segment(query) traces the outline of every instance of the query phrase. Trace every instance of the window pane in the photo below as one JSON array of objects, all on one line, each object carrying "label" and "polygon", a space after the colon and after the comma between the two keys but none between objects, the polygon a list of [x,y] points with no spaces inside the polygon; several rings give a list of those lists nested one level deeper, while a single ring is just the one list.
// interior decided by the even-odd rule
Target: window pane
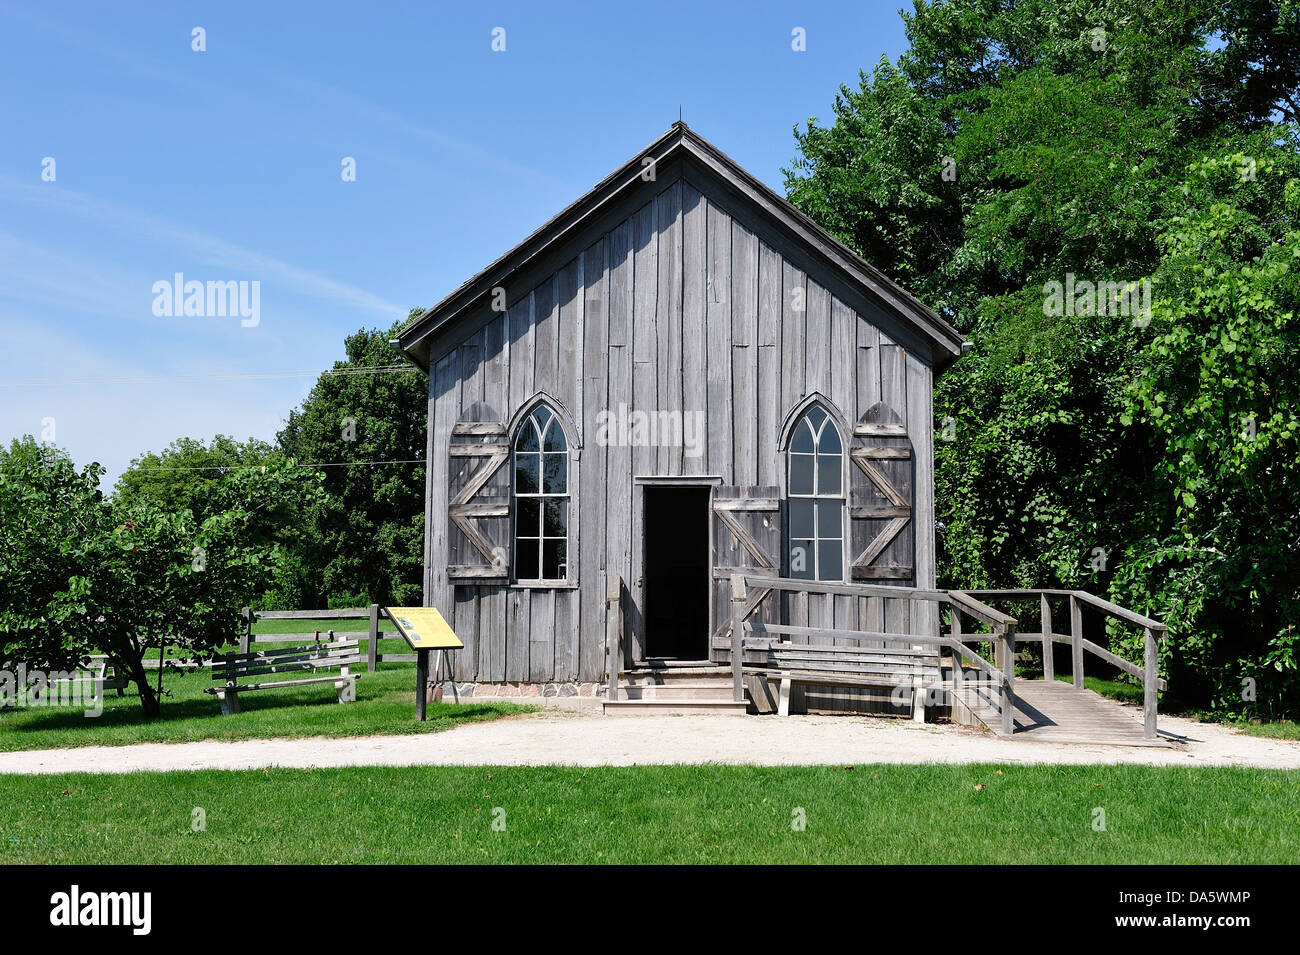
[{"label": "window pane", "polygon": [[791,441],[790,450],[794,452],[810,453],[814,452],[814,445],[813,432],[810,427],[806,416],[796,425],[794,434]]},{"label": "window pane", "polygon": [[838,432],[833,423],[828,423],[822,433],[818,446],[818,450],[822,453],[837,454],[841,453],[842,448]]},{"label": "window pane", "polygon": [[813,479],[813,470],[814,456],[810,455],[790,453],[789,457],[790,463],[790,470],[789,493],[810,495],[814,492]]},{"label": "window pane", "polygon": [[537,431],[531,416],[520,425],[515,446],[517,451],[535,451],[539,450]]},{"label": "window pane", "polygon": [[818,579],[825,580],[842,580],[842,543],[838,540],[823,541],[818,542],[819,563],[818,572]]},{"label": "window pane", "polygon": [[553,419],[546,431],[544,441],[543,450],[548,451],[564,451],[568,448],[563,429],[557,419]]},{"label": "window pane", "polygon": [[789,533],[790,537],[800,539],[812,538],[815,534],[813,517],[814,501],[809,500],[790,499],[788,509],[790,526]]},{"label": "window pane", "polygon": [[819,429],[822,423],[826,418],[825,412],[817,405],[813,405],[806,413],[806,419],[809,423],[814,433]]},{"label": "window pane", "polygon": [[838,539],[842,537],[842,526],[843,502],[838,500],[830,501],[816,501],[817,515],[817,535],[819,539],[833,538]]},{"label": "window pane", "polygon": [[517,502],[518,509],[516,517],[516,535],[521,536],[539,536],[540,522],[540,501],[535,498],[520,498]]},{"label": "window pane", "polygon": [[535,454],[517,454],[515,462],[515,494],[522,494],[538,493],[539,489],[538,479],[539,455]]},{"label": "window pane", "polygon": [[549,537],[557,537],[564,538],[567,534],[567,513],[568,501],[560,498],[544,498],[544,515],[545,521],[543,529],[543,535]]},{"label": "window pane", "polygon": [[566,578],[566,540],[543,540],[543,572],[542,579],[555,580]]},{"label": "window pane", "polygon": [[800,540],[796,539],[791,541],[789,560],[789,574],[790,578],[814,579],[815,568],[813,542],[806,539]]},{"label": "window pane", "polygon": [[837,494],[841,492],[841,476],[842,459],[841,455],[833,455],[819,454],[817,458],[818,474],[818,494]]},{"label": "window pane", "polygon": [[516,577],[520,580],[528,580],[539,579],[539,541],[534,538],[518,538],[516,542]]},{"label": "window pane", "polygon": [[544,434],[552,417],[551,411],[543,405],[538,407],[532,412],[531,416],[536,422],[538,433]]},{"label": "window pane", "polygon": [[567,454],[561,453],[547,453],[542,456],[544,461],[543,492],[550,494],[561,494],[567,492]]}]

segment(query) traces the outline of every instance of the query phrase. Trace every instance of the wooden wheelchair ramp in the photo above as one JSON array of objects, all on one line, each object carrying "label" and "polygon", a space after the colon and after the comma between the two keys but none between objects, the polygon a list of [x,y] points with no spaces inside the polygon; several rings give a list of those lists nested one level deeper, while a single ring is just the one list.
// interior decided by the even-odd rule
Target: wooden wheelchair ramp
[{"label": "wooden wheelchair ramp", "polygon": [[[1165,738],[1148,739],[1143,736],[1142,709],[1124,705],[1084,688],[1077,688],[1065,681],[1019,680],[1015,681],[1014,733],[1011,739],[1053,743],[1076,743],[1172,748],[1172,743]],[[1001,717],[995,694],[991,698],[976,687],[965,692],[967,708],[983,724],[996,731],[1001,728]]]}]

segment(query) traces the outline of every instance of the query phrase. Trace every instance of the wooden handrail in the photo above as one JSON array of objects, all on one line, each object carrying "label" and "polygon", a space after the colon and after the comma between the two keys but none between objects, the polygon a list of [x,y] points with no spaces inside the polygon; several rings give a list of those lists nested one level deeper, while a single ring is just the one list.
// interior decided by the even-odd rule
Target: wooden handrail
[{"label": "wooden handrail", "polygon": [[961,656],[971,660],[978,668],[1002,680],[1004,676],[1002,671],[978,654],[966,648],[960,640],[953,638],[944,638],[945,645],[958,652]]},{"label": "wooden handrail", "polygon": [[[1122,671],[1142,680],[1144,737],[1154,739],[1158,733],[1156,727],[1158,692],[1167,689],[1168,682],[1158,676],[1158,634],[1169,632],[1167,625],[1122,607],[1085,590],[1045,589],[979,589],[965,592],[985,597],[1018,600],[1039,599],[1043,621],[1044,679],[1055,679],[1050,654],[1058,636],[1052,632],[1048,596],[1067,597],[1069,601],[1071,624],[1068,640],[1071,644],[1073,685],[1078,689],[1083,689],[1083,655],[1085,651],[1104,660]],[[1082,608],[1084,604],[1124,623],[1141,627],[1144,635],[1143,664],[1139,666],[1083,637]]]},{"label": "wooden handrail", "polygon": [[1155,631],[1163,632],[1169,630],[1166,624],[1129,610],[1086,591],[1063,589],[1008,589],[1004,590],[974,589],[960,592],[970,595],[977,595],[991,598],[1018,599],[1030,599],[1048,596],[1071,597],[1088,604],[1116,618],[1135,625],[1150,628]]},{"label": "wooden handrail", "polygon": [[1016,625],[1016,619],[993,608],[970,596],[970,592],[947,590],[936,590],[836,582],[762,576],[732,575],[743,577],[746,587],[757,587],[790,592],[801,592],[843,596],[862,596],[895,599],[916,599],[959,606],[962,611],[994,627]]},{"label": "wooden handrail", "polygon": [[1018,623],[1018,619],[1002,613],[976,599],[968,591],[945,591],[949,603],[954,607],[988,624],[993,628],[1006,627],[1015,627]]},{"label": "wooden handrail", "polygon": [[733,701],[738,702],[744,701],[743,672],[743,643],[744,621],[747,615],[744,608],[747,601],[748,591],[744,574],[733,574],[731,578],[731,650],[730,654],[733,680]]},{"label": "wooden handrail", "polygon": [[[1073,681],[1076,688],[1083,687],[1083,654],[1085,650],[1144,680],[1144,734],[1154,738],[1157,694],[1168,686],[1158,675],[1158,634],[1167,632],[1167,626],[1084,591],[1048,588],[1016,589],[941,590],[809,580],[737,573],[731,574],[731,650],[734,698],[743,701],[743,653],[745,632],[802,635],[819,634],[852,639],[899,639],[920,644],[940,643],[951,648],[958,658],[970,659],[980,669],[1000,677],[1002,688],[1002,732],[1009,735],[1014,730],[1015,684],[1014,670],[1018,620],[984,603],[979,597],[1039,600],[1043,623],[1040,633],[1024,634],[1024,639],[1039,640],[1048,654],[1059,638],[1068,639],[1072,647]],[[894,635],[883,632],[757,624],[746,626],[745,620],[758,606],[745,610],[750,587],[783,592],[927,601],[938,604],[947,603],[953,610],[952,637],[937,639],[925,634]],[[1124,622],[1144,627],[1145,639],[1142,668],[1083,638],[1081,608],[1084,603]],[[965,647],[960,622],[961,613],[987,624],[992,633],[971,635],[971,640],[991,640],[998,649],[998,663],[992,663]],[[1048,597],[1067,597],[1070,603],[1071,631],[1068,637],[1053,633]],[[1054,666],[1045,663],[1045,678],[1054,679]]]},{"label": "wooden handrail", "polygon": [[622,638],[622,624],[621,599],[623,584],[621,576],[616,574],[608,576],[606,599],[606,649],[608,672],[607,700],[612,703],[617,699],[618,676],[621,670]]}]

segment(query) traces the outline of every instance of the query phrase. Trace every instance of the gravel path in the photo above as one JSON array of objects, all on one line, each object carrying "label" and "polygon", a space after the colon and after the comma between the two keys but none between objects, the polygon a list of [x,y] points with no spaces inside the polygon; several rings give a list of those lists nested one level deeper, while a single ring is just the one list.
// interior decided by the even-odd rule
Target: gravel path
[{"label": "gravel path", "polygon": [[765,765],[899,763],[1045,763],[1068,764],[1127,763],[1156,765],[1225,766],[1300,769],[1300,742],[1253,738],[1219,725],[1162,717],[1160,731],[1188,740],[1173,749],[1027,742],[1001,739],[988,732],[950,725],[925,725],[870,717],[828,716],[763,717],[691,716],[604,717],[583,712],[550,711],[464,726],[437,734],[333,739],[322,738],[156,744],[0,753],[0,773],[119,772],[280,767],[330,767],[360,765],[600,765],[729,763]]}]

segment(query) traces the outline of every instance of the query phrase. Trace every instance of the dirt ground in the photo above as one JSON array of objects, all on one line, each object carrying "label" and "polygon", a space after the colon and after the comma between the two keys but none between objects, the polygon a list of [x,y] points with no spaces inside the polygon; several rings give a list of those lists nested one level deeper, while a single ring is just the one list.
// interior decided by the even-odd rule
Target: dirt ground
[{"label": "dirt ground", "polygon": [[0,753],[0,773],[122,772],[143,771],[371,765],[608,765],[717,763],[771,765],[897,763],[1133,763],[1154,765],[1225,766],[1300,769],[1300,742],[1248,737],[1225,726],[1161,717],[1161,735],[1182,740],[1173,748],[1041,743],[1000,738],[986,731],[946,724],[926,725],[877,717],[829,716],[657,716],[605,717],[580,707],[550,707],[538,713],[464,726],[436,734],[335,739],[321,738],[156,744]]}]

